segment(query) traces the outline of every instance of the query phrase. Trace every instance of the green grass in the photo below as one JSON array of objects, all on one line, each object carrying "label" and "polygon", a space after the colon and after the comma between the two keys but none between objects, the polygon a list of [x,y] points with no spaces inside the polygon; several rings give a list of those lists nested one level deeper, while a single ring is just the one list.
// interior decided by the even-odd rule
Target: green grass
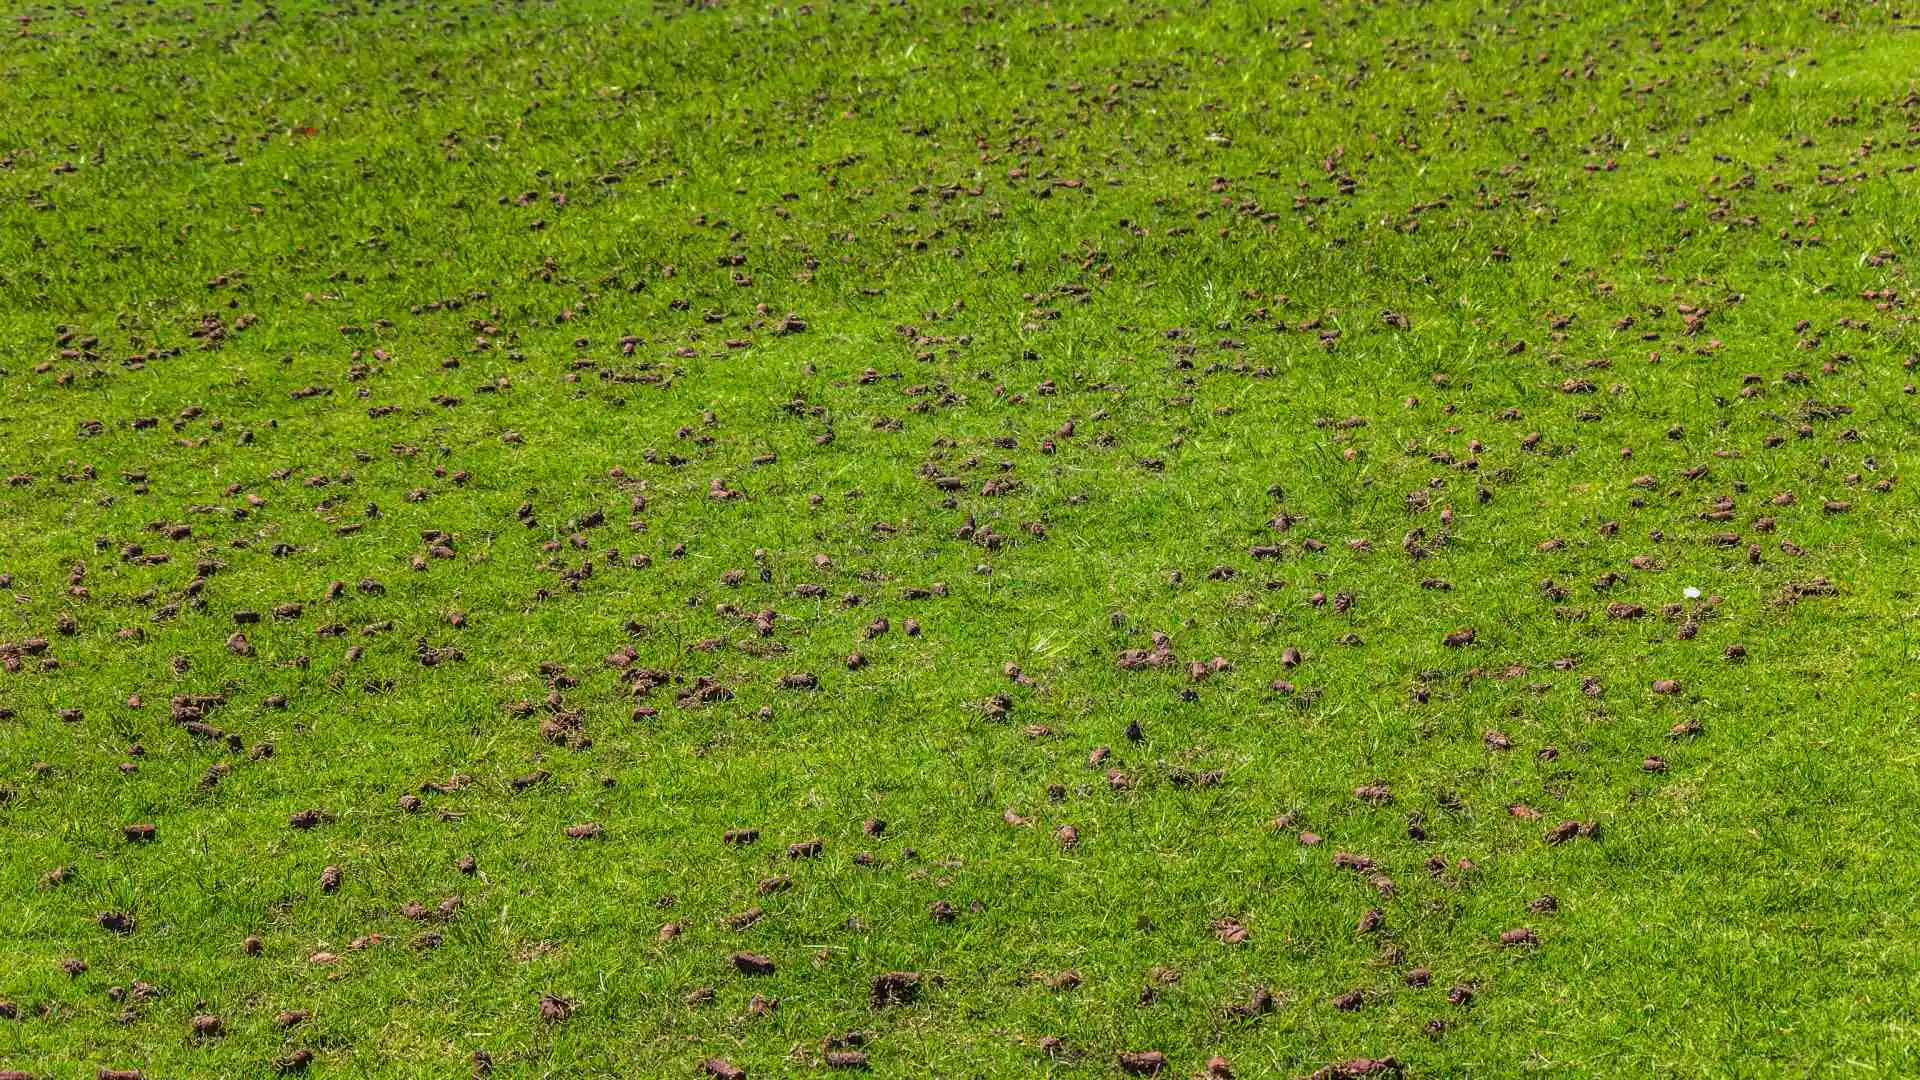
[{"label": "green grass", "polygon": [[[1920,1071],[1915,660],[1912,317],[1920,35],[1884,5],[1378,3],[1315,7],[969,4],[310,4],[24,8],[0,59],[0,528],[4,602],[0,792],[0,1067],[36,1075],[259,1076],[304,1048],[314,1075],[463,1076],[484,1049],[499,1076],[692,1076],[710,1058],[768,1077],[821,1071],[823,1037],[859,1030],[881,1076],[1117,1075],[1121,1052],[1162,1050],[1180,1077],[1222,1054],[1241,1076],[1298,1075],[1353,1057],[1395,1057],[1411,1075],[1911,1075]],[[199,693],[237,751],[170,721],[170,698]],[[674,680],[637,700],[605,657],[621,648]],[[893,970],[925,975],[917,1002],[872,1010],[871,981]],[[1161,631],[1178,662],[1121,671]],[[590,747],[542,738],[555,714],[576,716]],[[701,676],[731,688],[730,701],[676,705]],[[1366,854],[1393,885],[1333,865],[1334,851]],[[1226,1011],[1264,985],[1276,1007],[1251,1021]],[[1545,843],[1564,820],[1598,823],[1597,837]],[[772,958],[772,976],[736,974],[736,949]],[[405,915],[458,893],[451,918]]]}]

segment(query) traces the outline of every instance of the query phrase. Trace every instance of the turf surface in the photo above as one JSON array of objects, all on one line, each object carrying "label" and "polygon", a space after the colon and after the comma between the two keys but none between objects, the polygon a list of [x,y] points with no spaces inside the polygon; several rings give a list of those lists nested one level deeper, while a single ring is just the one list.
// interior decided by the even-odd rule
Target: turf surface
[{"label": "turf surface", "polygon": [[21,8],[0,48],[0,600],[0,1067],[36,1077],[261,1075],[782,1076],[863,1064],[879,1075],[1362,1075],[1912,1075],[1920,1071],[1915,660],[1912,314],[1920,43],[1910,16],[1876,4],[955,5],[579,3],[119,4]]}]

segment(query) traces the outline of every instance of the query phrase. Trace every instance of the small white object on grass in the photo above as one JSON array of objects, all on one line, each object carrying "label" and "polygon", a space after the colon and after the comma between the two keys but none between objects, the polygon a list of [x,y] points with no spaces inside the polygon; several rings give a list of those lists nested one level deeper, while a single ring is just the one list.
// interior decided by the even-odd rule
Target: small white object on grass
[{"label": "small white object on grass", "polygon": [[1689,586],[1683,589],[1683,596],[1688,600],[1697,599],[1701,596],[1701,590],[1695,587]]}]

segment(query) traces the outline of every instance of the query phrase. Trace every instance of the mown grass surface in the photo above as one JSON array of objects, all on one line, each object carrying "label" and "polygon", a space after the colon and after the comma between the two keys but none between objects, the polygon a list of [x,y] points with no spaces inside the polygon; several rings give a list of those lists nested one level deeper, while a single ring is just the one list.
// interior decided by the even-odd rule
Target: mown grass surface
[{"label": "mown grass surface", "polygon": [[[464,1074],[484,1051],[498,1075],[797,1075],[826,1067],[824,1039],[857,1031],[881,1075],[1111,1074],[1159,1050],[1176,1076],[1223,1056],[1243,1077],[1395,1063],[1411,1075],[1916,1073],[1916,1010],[1913,497],[1901,474],[1920,437],[1909,337],[1920,37],[1883,5],[1383,5],[1259,12],[1237,6],[297,4],[25,8],[0,50],[0,511],[8,601],[0,734],[0,1066],[36,1075]],[[919,972],[918,1000],[873,1008],[874,978]],[[773,975],[739,974],[734,951],[772,960]]]}]

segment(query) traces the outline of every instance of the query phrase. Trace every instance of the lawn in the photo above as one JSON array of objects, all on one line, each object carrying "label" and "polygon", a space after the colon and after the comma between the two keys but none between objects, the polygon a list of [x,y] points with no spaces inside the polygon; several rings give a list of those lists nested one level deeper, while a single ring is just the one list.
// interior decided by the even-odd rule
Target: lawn
[{"label": "lawn", "polygon": [[1910,1076],[1920,1073],[1920,819],[1915,453],[1920,22],[1883,4],[1254,4],[175,2],[20,8],[0,56],[0,1077],[799,1076],[865,1068],[880,1076]]}]

